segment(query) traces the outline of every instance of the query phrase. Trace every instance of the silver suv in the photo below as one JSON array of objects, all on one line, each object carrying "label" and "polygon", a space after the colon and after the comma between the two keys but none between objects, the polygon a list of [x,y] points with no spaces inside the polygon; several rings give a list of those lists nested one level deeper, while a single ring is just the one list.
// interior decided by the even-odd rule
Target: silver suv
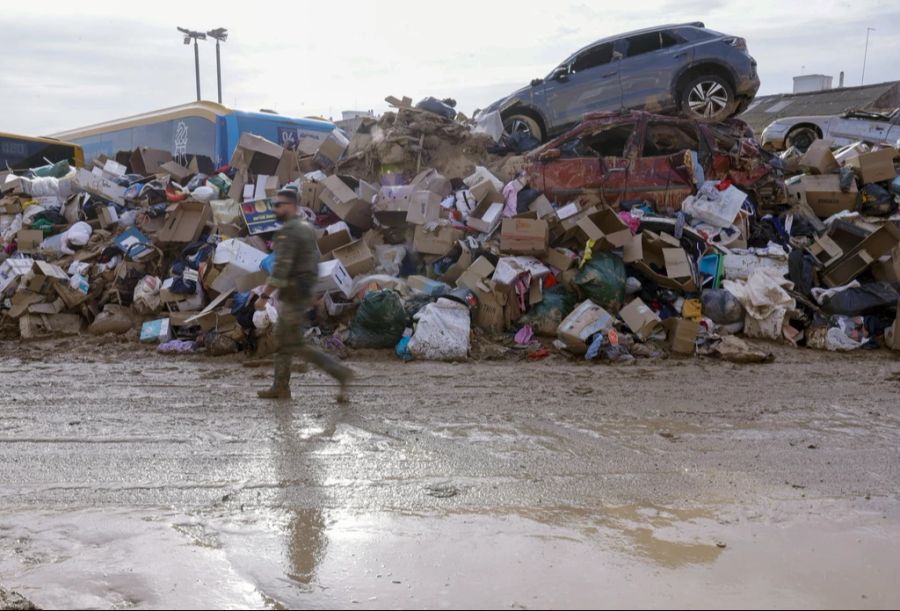
[{"label": "silver suv", "polygon": [[745,39],[706,29],[703,23],[696,22],[640,30],[600,40],[574,54],[559,65],[546,78],[533,80],[530,85],[487,107],[482,112],[500,111],[507,133],[527,132],[543,142],[579,122],[587,112],[641,109],[658,113],[681,113],[691,118],[713,121],[721,121],[742,112],[753,99],[760,85],[755,61],[748,53]]}]

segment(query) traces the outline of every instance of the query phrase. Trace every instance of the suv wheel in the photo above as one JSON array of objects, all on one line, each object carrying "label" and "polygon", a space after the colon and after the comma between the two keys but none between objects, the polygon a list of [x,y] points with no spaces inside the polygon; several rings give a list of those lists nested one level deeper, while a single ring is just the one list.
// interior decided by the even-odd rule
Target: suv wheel
[{"label": "suv wheel", "polygon": [[734,92],[730,84],[723,78],[717,75],[704,75],[695,78],[688,82],[681,93],[681,108],[686,115],[692,118],[707,121],[720,122],[732,116],[737,107],[737,103]]},{"label": "suv wheel", "polygon": [[543,136],[541,128],[537,121],[528,115],[520,114],[512,114],[503,118],[503,125],[506,132],[511,135],[515,133],[521,133],[531,135],[539,141],[543,142]]},{"label": "suv wheel", "polygon": [[819,138],[817,131],[810,127],[799,127],[791,130],[786,137],[786,144],[788,148],[792,146],[805,153],[809,147],[815,140]]}]

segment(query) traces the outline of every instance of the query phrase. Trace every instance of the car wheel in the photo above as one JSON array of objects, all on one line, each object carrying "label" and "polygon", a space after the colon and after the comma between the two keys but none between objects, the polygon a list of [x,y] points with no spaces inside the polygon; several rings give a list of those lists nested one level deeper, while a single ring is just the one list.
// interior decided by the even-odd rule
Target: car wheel
[{"label": "car wheel", "polygon": [[792,146],[805,153],[809,147],[819,136],[816,130],[810,127],[799,127],[791,130],[786,137],[786,144],[789,149]]},{"label": "car wheel", "polygon": [[511,135],[515,133],[521,133],[530,135],[543,143],[543,134],[540,126],[538,122],[530,116],[522,114],[512,114],[505,117],[503,121],[504,128],[507,133]]},{"label": "car wheel", "polygon": [[723,78],[717,75],[707,75],[697,77],[688,82],[681,93],[681,107],[684,114],[691,118],[707,121],[720,122],[732,116],[737,108],[737,101],[731,85]]}]

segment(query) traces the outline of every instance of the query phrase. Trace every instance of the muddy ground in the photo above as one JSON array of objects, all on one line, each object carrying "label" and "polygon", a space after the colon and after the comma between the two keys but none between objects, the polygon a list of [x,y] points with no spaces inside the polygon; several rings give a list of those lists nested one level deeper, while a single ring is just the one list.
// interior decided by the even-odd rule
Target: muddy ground
[{"label": "muddy ground", "polygon": [[554,357],[541,362],[401,363],[387,354],[356,356],[349,361],[359,374],[350,409],[336,406],[332,382],[316,372],[295,376],[293,403],[260,403],[254,393],[269,382],[269,370],[245,368],[239,360],[165,356],[131,345],[74,339],[50,342],[0,344],[0,585],[44,607],[164,608],[289,607],[432,608],[667,607],[880,608],[900,606],[900,360],[894,352],[834,354],[770,346],[778,360],[768,365],[738,365],[709,360],[640,361],[630,366],[588,365]]}]

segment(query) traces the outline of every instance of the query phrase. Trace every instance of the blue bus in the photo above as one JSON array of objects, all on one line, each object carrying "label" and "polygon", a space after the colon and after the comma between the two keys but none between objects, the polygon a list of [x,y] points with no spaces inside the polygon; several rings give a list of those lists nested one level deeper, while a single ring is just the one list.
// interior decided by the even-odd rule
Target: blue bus
[{"label": "blue bus", "polygon": [[290,148],[296,148],[301,139],[308,138],[323,141],[337,126],[326,120],[288,117],[269,112],[249,112],[233,110],[214,102],[200,101],[57,133],[53,137],[80,145],[84,152],[84,158],[87,163],[102,154],[114,159],[119,152],[129,152],[141,147],[170,151],[175,159],[184,162],[192,156],[206,157],[217,167],[228,163],[242,133],[249,132]]}]

